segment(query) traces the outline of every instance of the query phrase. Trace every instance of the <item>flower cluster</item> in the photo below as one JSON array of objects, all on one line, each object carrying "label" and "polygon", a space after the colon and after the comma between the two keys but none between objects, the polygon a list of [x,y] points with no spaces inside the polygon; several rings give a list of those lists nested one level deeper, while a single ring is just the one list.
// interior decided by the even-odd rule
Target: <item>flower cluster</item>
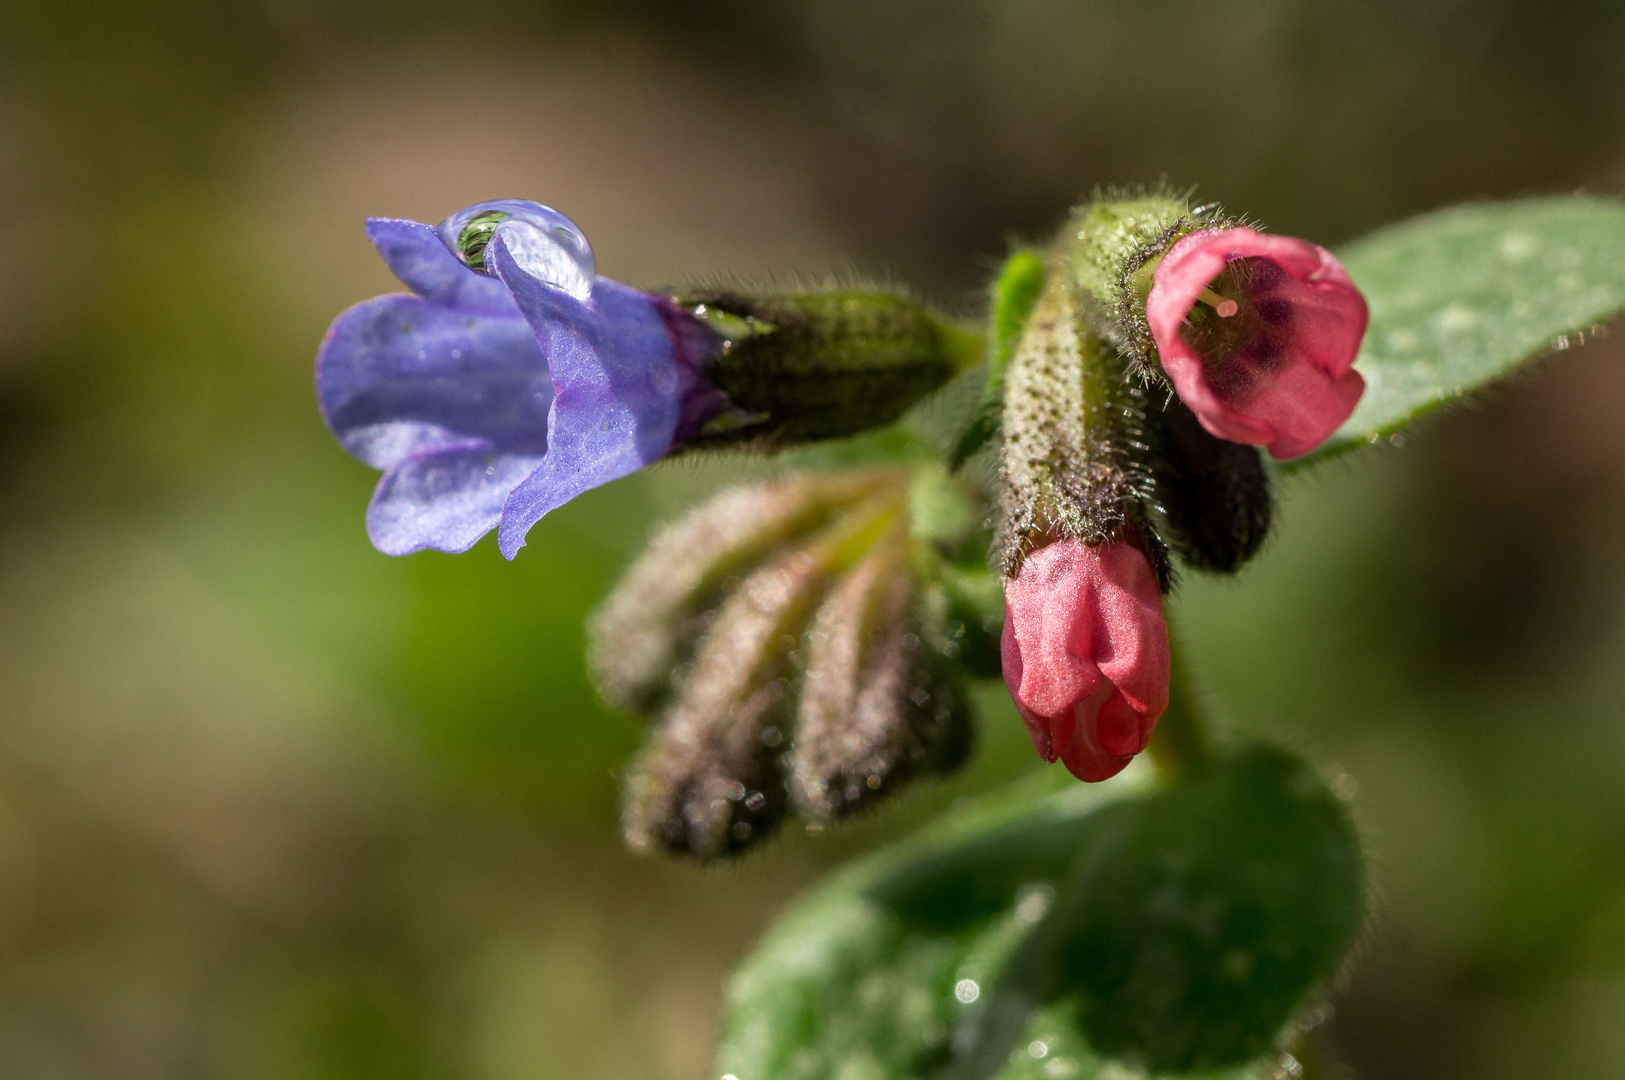
[{"label": "flower cluster", "polygon": [[1256,551],[1269,527],[1269,486],[1253,446],[1281,459],[1312,451],[1350,417],[1365,387],[1353,364],[1369,318],[1365,301],[1331,253],[1303,240],[1271,236],[1168,197],[1101,199],[1081,209],[1045,263],[1043,288],[1032,301],[1003,377],[1004,570],[1007,578],[1003,657],[1004,678],[1040,754],[1089,782],[1115,775],[1143,748],[1168,701],[1170,645],[1160,597],[1170,586],[1169,545],[1198,568],[1232,572]]},{"label": "flower cluster", "polygon": [[[1352,366],[1368,321],[1365,301],[1330,253],[1163,195],[1101,198],[1079,209],[1048,253],[1019,252],[996,284],[990,342],[895,291],[855,288],[753,294],[724,290],[657,296],[598,276],[588,240],[568,218],[541,204],[507,199],[470,206],[437,225],[372,218],[367,234],[410,293],[369,299],[338,316],[321,347],[316,378],[323,415],[345,449],[383,472],[366,517],[370,539],[383,552],[464,551],[492,529],[510,559],[539,518],[579,494],[690,446],[778,446],[878,429],[986,355],[992,381],[982,409],[948,457],[954,467],[996,432],[1002,439],[993,562],[1002,572],[1004,621],[999,639],[997,579],[987,573],[986,491],[919,465],[794,475],[727,491],[657,537],[593,620],[591,662],[605,700],[653,720],[651,738],[629,781],[625,828],[631,844],[713,858],[752,843],[792,808],[814,822],[843,817],[920,773],[951,768],[963,757],[969,734],[958,673],[1002,673],[1038,752],[1088,782],[1112,777],[1145,747],[1168,702],[1172,653],[1161,601],[1174,582],[1173,556],[1195,569],[1232,573],[1261,547],[1273,505],[1260,447],[1279,459],[1311,452],[1350,416],[1365,386]],[[921,510],[935,481],[952,512]]]},{"label": "flower cluster", "polygon": [[951,659],[962,659],[968,630],[922,534],[910,489],[922,483],[908,469],[793,472],[779,479],[728,488],[658,534],[590,621],[589,665],[604,699],[652,721],[649,740],[629,774],[624,819],[627,840],[635,850],[660,850],[706,859],[736,852],[770,833],[791,809],[816,825],[850,815],[920,775],[952,769],[964,758],[970,734],[964,691]]}]

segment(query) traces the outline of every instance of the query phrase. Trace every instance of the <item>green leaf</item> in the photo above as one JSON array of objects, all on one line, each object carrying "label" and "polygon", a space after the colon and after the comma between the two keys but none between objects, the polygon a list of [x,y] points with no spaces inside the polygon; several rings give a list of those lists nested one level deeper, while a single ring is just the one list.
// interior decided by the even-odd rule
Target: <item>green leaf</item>
[{"label": "green leaf", "polygon": [[1526,362],[1580,342],[1625,309],[1625,203],[1611,199],[1571,196],[1451,208],[1382,229],[1339,252],[1340,259],[1371,305],[1371,322],[1357,364],[1368,386],[1356,413],[1319,450],[1286,466],[1293,469],[1387,437],[1427,412],[1509,375]]},{"label": "green leaf", "polygon": [[1277,1040],[1294,1010],[1333,972],[1358,929],[1363,911],[1363,866],[1354,832],[1336,800],[1296,758],[1258,745],[1237,752],[1178,786],[1153,791],[1124,781],[1086,787],[1052,771],[996,804],[960,814],[919,840],[877,853],[794,906],[737,972],[730,986],[717,1071],[744,1080],[905,1080],[1121,1077],[1123,1066],[1231,1080],[1268,1074]]},{"label": "green leaf", "polygon": [[1024,250],[1014,253],[1006,262],[991,288],[991,336],[985,386],[980,403],[956,440],[948,457],[949,468],[954,471],[987,443],[999,437],[1004,373],[1011,354],[1042,291],[1046,270],[1039,253]]},{"label": "green leaf", "polygon": [[1094,1047],[1159,1070],[1186,1071],[1245,1061],[1269,1050],[1279,1029],[1313,982],[1332,973],[1362,922],[1364,861],[1342,809],[1311,771],[1280,751],[1255,747],[1186,786],[1173,788],[1136,806],[1111,809],[1123,820],[1092,851],[1071,913],[1058,913],[1063,984],[1081,990],[1082,1025]]}]

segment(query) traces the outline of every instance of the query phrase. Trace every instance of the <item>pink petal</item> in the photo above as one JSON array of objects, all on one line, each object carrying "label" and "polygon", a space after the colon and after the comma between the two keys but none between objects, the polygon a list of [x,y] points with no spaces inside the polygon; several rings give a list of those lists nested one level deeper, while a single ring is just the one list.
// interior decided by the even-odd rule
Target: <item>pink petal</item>
[{"label": "pink petal", "polygon": [[[1364,389],[1363,379],[1351,370],[1369,319],[1366,302],[1336,259],[1324,249],[1298,238],[1267,236],[1249,228],[1195,231],[1177,241],[1157,266],[1145,311],[1163,367],[1179,395],[1208,431],[1221,438],[1267,447],[1276,458],[1293,457],[1316,448],[1351,415]],[[1250,292],[1251,299],[1283,311],[1280,320],[1286,328],[1272,338],[1269,363],[1238,354],[1226,359],[1221,386],[1182,330],[1198,298],[1234,259],[1265,259],[1282,271],[1279,279]]]},{"label": "pink petal", "polygon": [[1100,780],[1116,773],[1144,746],[1168,698],[1169,644],[1155,576],[1144,553],[1129,539],[1116,539],[1094,548],[1072,539],[1052,543],[1029,554],[1016,578],[1006,584],[1006,620],[1001,645],[1006,682],[1040,755],[1050,762],[1060,757],[1081,780]]}]

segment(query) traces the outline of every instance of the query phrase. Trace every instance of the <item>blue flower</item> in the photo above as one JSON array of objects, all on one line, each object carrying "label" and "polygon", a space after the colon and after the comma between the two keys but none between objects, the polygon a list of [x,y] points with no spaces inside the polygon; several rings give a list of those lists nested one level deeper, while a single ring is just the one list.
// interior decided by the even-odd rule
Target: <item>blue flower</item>
[{"label": "blue flower", "polygon": [[324,419],[347,451],[383,473],[367,512],[368,536],[381,552],[400,555],[427,548],[460,553],[495,527],[501,552],[511,560],[538,519],[577,495],[657,461],[727,408],[727,398],[705,378],[704,368],[722,349],[722,340],[694,316],[665,300],[596,275],[589,242],[569,218],[535,202],[502,200],[470,206],[436,227],[401,219],[369,218],[367,234],[411,294],[388,294],[354,306],[335,319],[317,356],[317,390]]}]

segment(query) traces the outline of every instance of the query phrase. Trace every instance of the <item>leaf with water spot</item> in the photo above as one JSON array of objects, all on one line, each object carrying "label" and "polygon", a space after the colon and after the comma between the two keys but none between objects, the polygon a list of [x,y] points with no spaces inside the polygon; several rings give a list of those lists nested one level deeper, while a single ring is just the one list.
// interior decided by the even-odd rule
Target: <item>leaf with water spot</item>
[{"label": "leaf with water spot", "polygon": [[1355,413],[1319,450],[1288,465],[1291,470],[1382,439],[1438,407],[1510,375],[1530,361],[1584,342],[1625,309],[1625,203],[1612,199],[1573,196],[1462,206],[1429,214],[1374,232],[1337,254],[1370,303],[1371,322],[1355,367],[1365,377],[1367,389]]},{"label": "leaf with water spot", "polygon": [[1363,865],[1354,833],[1337,801],[1301,762],[1277,749],[1246,747],[1179,785],[1158,789],[1121,782],[1085,787],[1052,774],[994,805],[955,816],[922,839],[879,852],[797,904],[736,973],[729,990],[717,1071],[743,1080],[1041,1080],[1185,1076],[1239,1080],[1270,1075],[1284,1025],[1337,966],[1359,927],[1363,910]]}]

